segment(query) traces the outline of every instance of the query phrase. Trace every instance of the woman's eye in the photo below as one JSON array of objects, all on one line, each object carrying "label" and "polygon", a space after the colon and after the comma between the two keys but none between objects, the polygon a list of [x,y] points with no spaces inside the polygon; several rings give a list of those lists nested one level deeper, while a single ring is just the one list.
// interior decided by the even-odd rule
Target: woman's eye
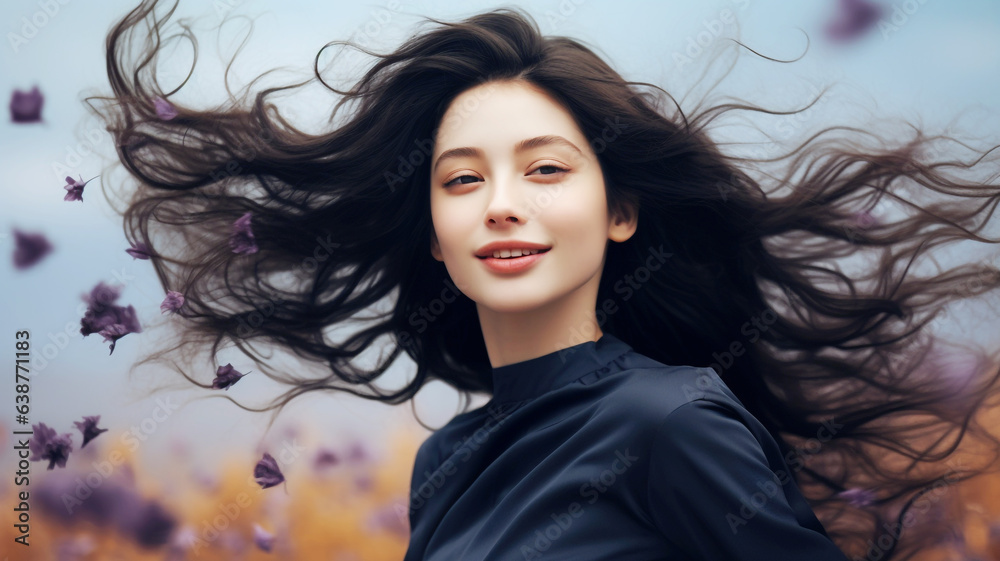
[{"label": "woman's eye", "polygon": [[[471,175],[463,175],[452,179],[444,184],[444,187],[449,187],[457,183],[466,184],[478,181],[483,181],[479,178]],[[549,173],[543,173],[539,175],[554,175],[558,173],[564,173],[570,170],[553,165],[543,165],[536,168],[533,172],[545,169],[549,170]]]},{"label": "woman's eye", "polygon": [[[479,178],[475,176],[469,175],[465,175],[454,178],[443,185],[446,187],[453,185],[457,182],[455,181],[464,180],[459,183],[465,184],[473,182],[472,180],[479,180]],[[467,177],[470,181],[464,181]]]},{"label": "woman's eye", "polygon": [[553,165],[542,165],[532,171],[538,171],[543,169],[556,170],[549,173],[544,173],[540,175],[553,175],[559,173],[567,172],[569,170]]}]

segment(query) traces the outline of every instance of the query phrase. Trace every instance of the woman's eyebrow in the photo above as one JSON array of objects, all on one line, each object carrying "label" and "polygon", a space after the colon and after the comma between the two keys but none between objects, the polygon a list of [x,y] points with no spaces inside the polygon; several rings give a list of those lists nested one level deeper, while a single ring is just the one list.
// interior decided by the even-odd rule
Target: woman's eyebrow
[{"label": "woman's eyebrow", "polygon": [[[519,153],[539,147],[551,145],[560,145],[568,147],[574,150],[582,157],[583,153],[577,146],[562,136],[554,135],[544,135],[519,141],[514,147],[514,152]],[[452,158],[475,157],[483,158],[483,153],[481,149],[474,147],[460,147],[444,151],[438,158],[434,165],[432,172],[437,170],[442,161]]]}]

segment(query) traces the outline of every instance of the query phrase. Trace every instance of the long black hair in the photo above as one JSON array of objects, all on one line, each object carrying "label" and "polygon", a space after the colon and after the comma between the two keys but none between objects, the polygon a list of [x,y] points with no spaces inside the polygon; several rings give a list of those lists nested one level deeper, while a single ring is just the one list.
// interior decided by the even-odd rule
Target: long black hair
[{"label": "long black hair", "polygon": [[[914,274],[938,245],[962,241],[997,243],[981,233],[1000,196],[995,175],[970,176],[994,161],[991,150],[974,150],[968,159],[942,157],[953,138],[913,128],[914,135],[891,146],[869,131],[830,126],[773,159],[726,154],[710,135],[711,124],[725,113],[790,114],[735,101],[684,111],[667,92],[652,84],[627,81],[583,43],[566,37],[544,37],[529,14],[505,7],[454,22],[439,21],[386,55],[357,47],[376,61],[348,90],[326,84],[316,54],[315,78],[341,98],[327,115],[332,129],[316,135],[299,130],[284,118],[268,96],[305,83],[261,90],[255,97],[208,110],[173,103],[174,117],[156,111],[178,90],[163,92],[153,71],[163,42],[160,33],[176,6],[160,18],[147,0],[114,26],[107,39],[107,71],[114,95],[87,98],[116,140],[118,157],[131,175],[123,223],[131,241],[146,243],[164,289],[184,293],[183,335],[144,360],[169,362],[189,381],[208,389],[214,369],[190,376],[193,350],[231,343],[257,362],[259,370],[291,387],[263,410],[278,410],[306,391],[337,390],[392,404],[406,403],[430,380],[443,380],[466,398],[492,390],[490,366],[473,302],[452,285],[444,265],[430,256],[429,165],[435,130],[453,98],[472,87],[498,81],[520,81],[544,90],[566,108],[595,149],[605,178],[609,212],[638,209],[638,229],[626,243],[610,243],[596,305],[613,300],[615,313],[600,313],[601,328],[662,363],[711,366],[782,445],[796,478],[834,540],[848,553],[904,560],[948,531],[944,520],[911,518],[930,493],[994,467],[998,442],[977,419],[997,398],[999,373],[996,349],[968,348],[960,353],[928,324],[956,301],[981,297],[1000,286],[1000,270],[989,264],[958,267],[930,275]],[[325,367],[316,377],[271,369],[256,344],[279,348]],[[643,268],[652,248],[671,254],[668,264],[625,297],[620,280]],[[404,352],[416,366],[406,385],[390,390],[375,383]],[[232,251],[233,224],[248,213],[257,252]],[[900,211],[892,219],[873,210],[887,200]],[[137,55],[132,47],[136,28],[149,28]],[[785,175],[757,173],[778,162]],[[844,273],[840,261],[854,258],[856,272]],[[181,35],[198,44],[187,27]]]}]

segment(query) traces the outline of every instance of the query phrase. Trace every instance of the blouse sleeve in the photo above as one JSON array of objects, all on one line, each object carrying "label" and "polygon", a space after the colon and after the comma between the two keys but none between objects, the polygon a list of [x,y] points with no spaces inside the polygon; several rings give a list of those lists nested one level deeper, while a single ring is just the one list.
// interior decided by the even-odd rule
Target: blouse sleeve
[{"label": "blouse sleeve", "polygon": [[[779,478],[770,468],[762,447],[736,411],[722,404],[702,398],[681,405],[667,416],[654,433],[650,457],[648,487],[648,503],[652,520],[668,539],[692,559],[704,560],[725,559],[733,561],[774,560],[844,561],[848,559],[827,535],[801,525],[787,499]],[[790,473],[784,479],[786,485],[796,485]]]}]

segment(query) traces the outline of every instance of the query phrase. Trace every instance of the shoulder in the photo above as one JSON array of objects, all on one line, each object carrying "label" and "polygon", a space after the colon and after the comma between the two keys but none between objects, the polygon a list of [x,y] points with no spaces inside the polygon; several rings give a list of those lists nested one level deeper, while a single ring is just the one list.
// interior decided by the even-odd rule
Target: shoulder
[{"label": "shoulder", "polygon": [[646,426],[658,426],[673,412],[686,404],[699,400],[717,402],[739,410],[742,406],[738,399],[712,368],[686,365],[665,365],[635,352],[631,352],[626,355],[622,374],[602,401],[601,407],[609,413],[636,420]]},{"label": "shoulder", "polygon": [[612,399],[608,400],[607,407],[626,418],[635,420],[630,425],[643,434],[650,447],[657,449],[660,455],[700,454],[713,449],[716,455],[721,448],[737,446],[749,450],[755,461],[763,460],[764,451],[775,452],[777,448],[763,426],[746,408],[713,368],[707,367],[664,365],[637,354],[646,361],[636,360],[635,366],[612,393]]},{"label": "shoulder", "polygon": [[776,444],[757,421],[739,405],[708,396],[685,403],[670,413],[652,433],[644,507],[653,523],[664,536],[694,559],[816,559],[847,561],[845,556],[831,540],[795,482],[794,472],[782,461]]},{"label": "shoulder", "polygon": [[415,461],[415,473],[425,470],[432,471],[454,452],[454,443],[472,435],[482,427],[489,427],[499,419],[501,420],[505,412],[493,406],[490,401],[478,408],[458,414],[451,419],[442,427],[430,433],[421,444],[417,451]]},{"label": "shoulder", "polygon": [[742,406],[725,399],[719,399],[713,396],[707,396],[689,401],[671,411],[668,415],[664,416],[652,430],[652,446],[675,458],[677,453],[709,452],[712,448],[730,448],[734,446],[743,446],[753,451],[757,459],[764,460],[764,452],[761,446],[761,436],[758,429],[763,429]]}]

